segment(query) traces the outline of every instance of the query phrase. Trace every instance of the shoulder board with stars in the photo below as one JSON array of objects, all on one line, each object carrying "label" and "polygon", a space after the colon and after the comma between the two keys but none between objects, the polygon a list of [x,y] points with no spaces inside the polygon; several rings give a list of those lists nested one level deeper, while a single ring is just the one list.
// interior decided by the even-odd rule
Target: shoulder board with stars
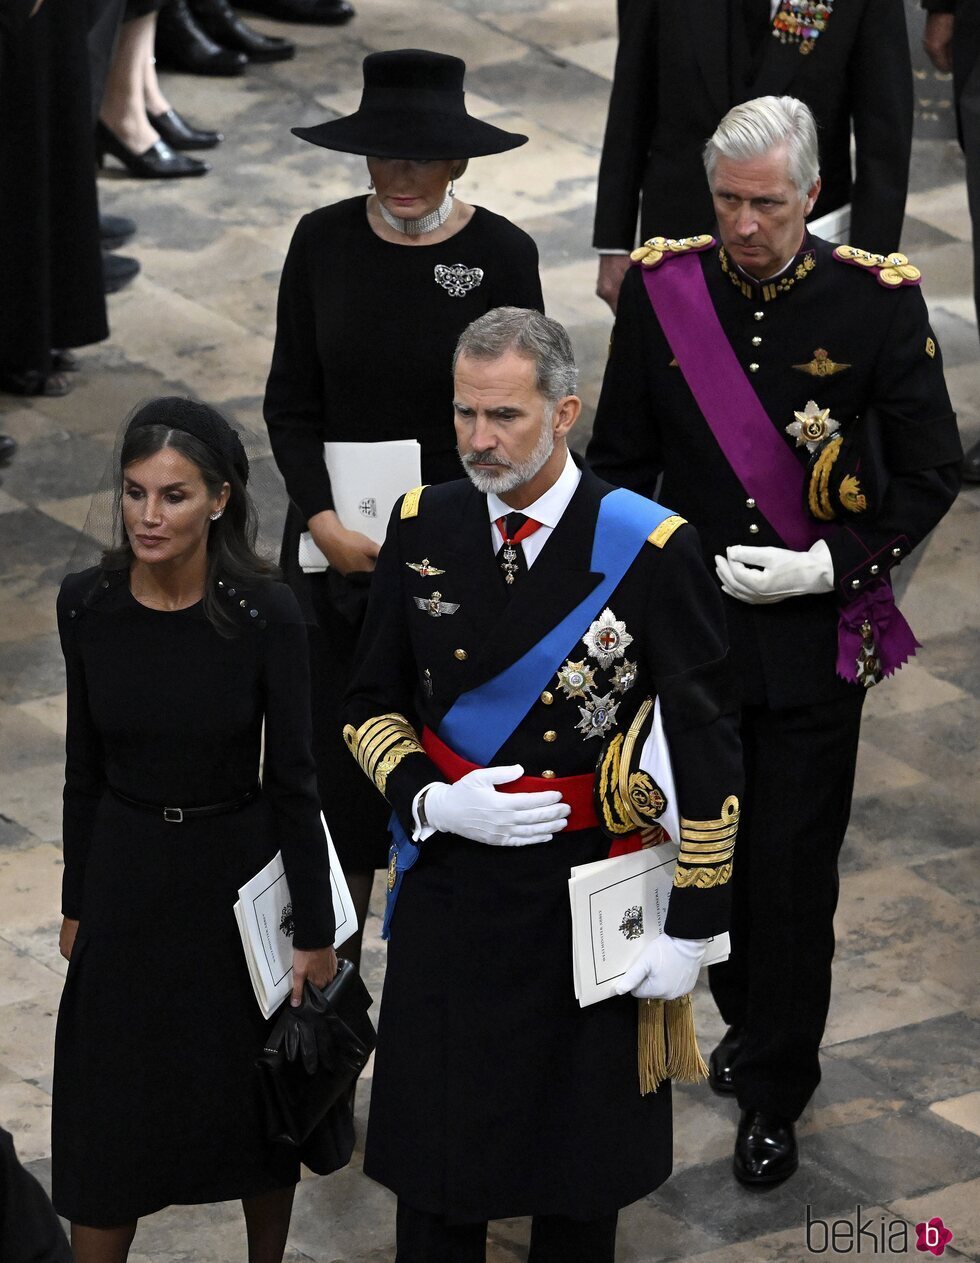
[{"label": "shoulder board with stars", "polygon": [[667,258],[688,253],[705,251],[715,245],[715,240],[711,235],[703,234],[679,239],[655,236],[644,242],[642,246],[632,251],[630,257],[633,261],[648,269],[657,267]]},{"label": "shoulder board with stars", "polygon": [[859,267],[876,276],[879,284],[886,288],[893,289],[905,286],[918,286],[921,282],[921,271],[909,262],[907,256],[898,252],[887,255],[876,254],[848,245],[844,245],[834,248],[833,257],[838,261]]},{"label": "shoulder board with stars", "polygon": [[414,488],[406,493],[403,497],[400,512],[401,521],[418,516],[421,496],[427,485],[427,483]]}]

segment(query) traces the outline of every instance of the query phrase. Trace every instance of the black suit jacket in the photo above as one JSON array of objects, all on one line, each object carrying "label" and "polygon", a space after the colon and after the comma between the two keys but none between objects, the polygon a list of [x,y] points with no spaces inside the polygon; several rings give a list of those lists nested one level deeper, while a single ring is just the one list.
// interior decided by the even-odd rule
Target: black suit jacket
[{"label": "black suit jacket", "polygon": [[[739,26],[739,6],[715,2],[710,20],[687,0],[620,0],[620,37],[599,176],[593,245],[600,248],[633,248],[639,203],[642,240],[656,234],[679,237],[712,230],[714,215],[702,162],[702,148],[725,113],[736,103],[764,95],[793,95],[811,107],[819,127],[822,189],[813,214],[817,216],[852,202],[851,242],[868,250],[887,252],[898,248],[903,218],[911,147],[913,92],[906,22],[902,0],[853,0],[837,5],[809,55],[766,35],[760,70],[746,79],[742,73],[744,29]],[[852,181],[850,145],[852,127],[856,146],[856,165]]]},{"label": "black suit jacket", "polygon": [[[956,495],[960,446],[942,369],[942,360],[919,287],[885,288],[866,269],[833,260],[831,245],[811,236],[806,243],[816,265],[769,302],[760,292],[745,293],[723,269],[717,248],[698,256],[719,321],[775,428],[805,466],[808,456],[784,430],[811,399],[831,413],[846,437],[872,406],[881,413],[881,448],[887,483],[877,505],[865,517],[834,525],[827,541],[834,565],[837,593],[797,597],[764,606],[724,597],[736,675],[744,700],[781,708],[830,700],[857,687],[836,676],[838,606],[884,576],[936,525]],[[648,299],[639,267],[632,267],[625,280],[587,459],[602,477],[651,496],[662,471],[660,497],[696,526],[709,564],[731,544],[786,547],[742,487],[707,424],[678,366]],[[817,361],[838,366],[837,372],[815,374]]]}]

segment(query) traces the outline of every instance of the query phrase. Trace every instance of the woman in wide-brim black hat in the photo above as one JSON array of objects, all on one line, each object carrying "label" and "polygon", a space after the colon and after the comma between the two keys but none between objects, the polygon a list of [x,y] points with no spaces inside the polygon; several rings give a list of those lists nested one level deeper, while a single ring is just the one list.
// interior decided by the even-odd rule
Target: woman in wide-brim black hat
[{"label": "woman in wide-brim black hat", "polygon": [[[326,149],[366,156],[370,192],[304,215],[296,228],[282,272],[275,344],[264,409],[274,453],[291,502],[283,540],[282,567],[310,616],[315,751],[322,805],[363,924],[375,868],[386,867],[389,841],[385,803],[354,762],[342,741],[339,700],[346,687],[378,547],[336,514],[321,445],[327,440],[374,442],[415,437],[421,443],[422,482],[435,484],[461,476],[453,424],[451,358],[458,336],[470,322],[498,305],[543,308],[536,246],[524,232],[501,216],[457,198],[454,186],[472,158],[513,150],[528,139],[469,116],[464,103],[462,59],[433,52],[412,49],[370,54],[365,59],[361,107],[350,116],[292,130],[296,136]],[[304,573],[298,558],[301,533],[308,532],[330,566],[318,573]],[[347,940],[343,953],[357,961],[361,943]]]}]

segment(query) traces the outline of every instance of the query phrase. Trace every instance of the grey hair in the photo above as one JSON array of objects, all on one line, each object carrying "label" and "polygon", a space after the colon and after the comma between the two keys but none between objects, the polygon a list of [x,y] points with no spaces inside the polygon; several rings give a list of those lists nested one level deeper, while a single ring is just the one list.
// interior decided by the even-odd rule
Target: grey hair
[{"label": "grey hair", "polygon": [[788,96],[764,96],[736,105],[725,114],[703,151],[703,158],[709,185],[713,190],[716,161],[720,155],[736,162],[764,156],[777,146],[784,145],[789,159],[789,175],[803,200],[819,176],[819,155],[815,120],[809,107],[798,99]]},{"label": "grey hair", "polygon": [[551,404],[577,391],[578,375],[570,340],[564,326],[535,310],[513,307],[499,307],[491,310],[471,323],[461,334],[454,353],[452,365],[454,373],[460,356],[464,355],[480,360],[496,360],[511,350],[534,361],[537,391]]}]

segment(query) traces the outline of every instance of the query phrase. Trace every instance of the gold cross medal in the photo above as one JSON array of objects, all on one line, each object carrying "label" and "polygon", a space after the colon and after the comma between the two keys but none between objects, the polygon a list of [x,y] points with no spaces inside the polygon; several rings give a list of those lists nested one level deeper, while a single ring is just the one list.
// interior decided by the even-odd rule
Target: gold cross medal
[{"label": "gold cross medal", "polygon": [[594,686],[595,682],[593,669],[584,661],[574,662],[569,659],[559,671],[557,677],[559,686],[568,699],[586,698]]},{"label": "gold cross medal", "polygon": [[430,598],[417,597],[413,598],[417,607],[424,612],[435,618],[453,614],[459,609],[459,603],[443,601],[441,592],[434,590]]},{"label": "gold cross medal", "polygon": [[596,659],[602,668],[607,668],[616,660],[623,657],[626,649],[633,641],[632,635],[626,631],[625,624],[622,620],[617,620],[611,609],[607,607],[592,625],[582,640],[590,655]]},{"label": "gold cross medal", "polygon": [[444,570],[431,565],[428,558],[423,558],[422,563],[405,563],[407,567],[423,577],[435,576],[445,574]]}]

